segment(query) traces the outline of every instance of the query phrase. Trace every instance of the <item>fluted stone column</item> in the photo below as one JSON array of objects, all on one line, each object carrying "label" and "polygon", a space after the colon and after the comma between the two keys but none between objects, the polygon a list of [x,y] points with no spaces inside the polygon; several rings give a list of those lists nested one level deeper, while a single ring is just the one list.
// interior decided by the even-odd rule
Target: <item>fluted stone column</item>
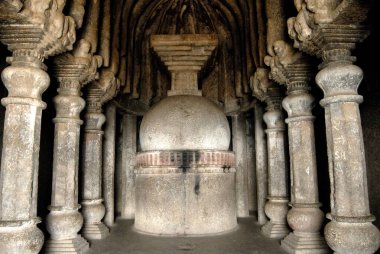
[{"label": "fluted stone column", "polygon": [[123,206],[121,217],[125,219],[135,219],[135,174],[136,148],[137,126],[137,118],[135,115],[125,114],[122,119],[123,133],[122,137],[123,141],[123,154],[122,163],[123,167],[122,182],[122,208]]},{"label": "fluted stone column", "polygon": [[116,122],[116,108],[114,104],[111,103],[107,105],[105,114],[106,116],[106,125],[104,135],[105,136],[103,152],[103,191],[104,203],[106,211],[104,219],[104,223],[109,227],[113,227],[115,218],[114,220],[115,192],[114,193],[115,186],[115,160],[116,146],[115,142]]},{"label": "fluted stone column", "polygon": [[268,166],[268,200],[265,206],[265,213],[270,219],[262,228],[262,233],[266,236],[272,238],[281,239],[286,236],[289,232],[287,224],[286,217],[288,210],[288,168],[286,159],[285,140],[285,125],[281,105],[282,97],[280,89],[271,82],[268,77],[268,70],[263,68],[259,68],[255,75],[253,83],[253,88],[255,96],[261,100],[265,100],[267,107],[263,117],[267,127],[266,132],[267,136]]},{"label": "fluted stone column", "polygon": [[[8,91],[8,96],[2,99],[2,103],[6,108],[4,124],[2,155],[0,177],[0,253],[30,254],[39,253],[44,241],[44,235],[35,225],[41,221],[37,216],[37,203],[38,181],[41,124],[42,110],[47,106],[41,99],[42,93],[49,87],[50,79],[43,61],[47,57],[67,50],[75,40],[74,23],[72,19],[64,16],[61,12],[62,2],[53,10],[50,5],[43,6],[33,2],[25,6],[19,1],[13,1],[6,5],[0,5],[0,39],[14,55],[7,60],[11,65],[2,71],[2,80]],[[57,18],[62,22],[53,27],[49,23]],[[22,7],[24,15],[18,14]],[[66,29],[62,30],[64,24]]]},{"label": "fluted stone column", "polygon": [[247,147],[246,126],[246,119],[244,114],[238,114],[232,116],[232,137],[233,151],[235,152],[236,160],[236,191],[237,213],[237,217],[249,217],[248,196],[248,179],[247,164],[246,151]]},{"label": "fluted stone column", "polygon": [[[365,156],[359,106],[363,99],[357,92],[358,87],[363,77],[363,73],[361,69],[353,64],[356,58],[351,56],[351,52],[355,47],[355,43],[364,39],[368,34],[365,27],[361,25],[367,17],[368,6],[365,1],[354,1],[348,5],[343,1],[307,1],[299,11],[298,16],[288,21],[289,34],[295,40],[295,44],[303,51],[322,57],[323,62],[320,66],[320,71],[315,78],[317,83],[324,93],[324,98],[320,103],[325,109],[326,131],[331,193],[330,199],[331,213],[326,216],[332,221],[325,226],[325,237],[328,244],[337,254],[349,253],[356,254],[371,254],[376,252],[380,245],[380,231],[371,223],[375,218],[371,214],[369,208]],[[316,25],[312,27],[308,25],[312,23]]]},{"label": "fluted stone column", "polygon": [[82,230],[82,234],[87,240],[102,239],[108,236],[110,230],[101,222],[105,214],[105,208],[103,204],[102,191],[102,163],[103,141],[103,134],[102,127],[106,119],[101,109],[102,105],[99,101],[100,96],[98,89],[92,89],[92,87],[88,89],[88,94],[86,99],[87,103],[87,110],[85,114],[85,124],[83,144],[83,154],[82,158],[83,162],[82,167],[83,174],[82,185],[82,211],[84,218],[84,226]]},{"label": "fluted stone column", "polygon": [[89,244],[78,233],[82,227],[83,221],[82,214],[78,211],[81,207],[78,203],[78,179],[79,157],[80,127],[83,122],[80,118],[80,113],[85,106],[85,101],[81,97],[81,86],[95,78],[99,60],[91,55],[89,51],[89,43],[82,39],[77,45],[76,49],[73,54],[67,53],[55,59],[54,66],[54,73],[59,83],[58,94],[54,99],[57,114],[54,120],[55,126],[52,191],[52,200],[49,208],[50,212],[47,218],[47,228],[52,238],[46,243],[45,250],[46,253],[60,253],[64,252],[77,253],[83,253],[89,248]]},{"label": "fluted stone column", "polygon": [[255,140],[256,162],[256,168],[257,190],[257,200],[258,220],[258,224],[263,225],[268,221],[265,212],[265,205],[267,197],[268,187],[267,157],[267,146],[264,128],[263,116],[264,112],[263,106],[259,103],[256,103],[254,110],[255,132]]},{"label": "fluted stone column", "polygon": [[319,209],[320,205],[319,200],[315,142],[312,110],[314,106],[314,98],[309,92],[310,88],[309,83],[314,75],[311,60],[299,52],[294,50],[291,46],[283,41],[277,41],[273,43],[275,56],[266,56],[270,59],[275,61],[269,61],[271,69],[271,78],[277,81],[278,84],[286,85],[287,89],[287,97],[283,100],[282,104],[288,115],[286,122],[288,126],[289,148],[291,180],[291,209],[288,213],[287,218],[289,225],[294,231],[287,236],[281,243],[282,247],[289,253],[311,254],[328,253],[329,250],[324,240],[320,235],[320,231],[324,220],[324,213]]}]

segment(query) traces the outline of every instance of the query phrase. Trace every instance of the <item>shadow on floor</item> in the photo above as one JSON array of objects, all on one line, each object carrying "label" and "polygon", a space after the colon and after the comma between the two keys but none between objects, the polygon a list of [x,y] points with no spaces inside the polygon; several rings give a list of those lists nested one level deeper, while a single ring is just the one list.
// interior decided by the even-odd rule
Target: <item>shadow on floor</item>
[{"label": "shadow on floor", "polygon": [[123,253],[134,254],[223,254],[286,254],[280,247],[279,241],[268,239],[261,235],[259,226],[253,217],[245,219],[239,219],[239,229],[234,232],[218,236],[200,237],[159,237],[142,235],[133,231],[133,220],[118,220],[116,225],[111,229],[111,233],[109,237],[103,240],[98,240],[92,242],[90,251],[85,254],[119,254]]}]

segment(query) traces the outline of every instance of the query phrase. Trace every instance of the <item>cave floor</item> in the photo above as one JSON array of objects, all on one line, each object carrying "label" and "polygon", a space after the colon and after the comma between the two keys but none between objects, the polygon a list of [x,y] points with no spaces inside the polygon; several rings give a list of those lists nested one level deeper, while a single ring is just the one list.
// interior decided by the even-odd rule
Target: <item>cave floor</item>
[{"label": "cave floor", "polygon": [[136,254],[228,254],[283,254],[287,253],[280,248],[280,241],[267,239],[260,232],[260,227],[256,222],[254,218],[250,217],[251,218],[239,219],[239,229],[233,232],[218,236],[196,237],[160,237],[143,235],[138,233],[133,230],[133,220],[118,220],[114,227],[112,227],[110,236],[103,240],[98,240],[92,241],[91,248],[86,254],[117,254],[121,253]]}]

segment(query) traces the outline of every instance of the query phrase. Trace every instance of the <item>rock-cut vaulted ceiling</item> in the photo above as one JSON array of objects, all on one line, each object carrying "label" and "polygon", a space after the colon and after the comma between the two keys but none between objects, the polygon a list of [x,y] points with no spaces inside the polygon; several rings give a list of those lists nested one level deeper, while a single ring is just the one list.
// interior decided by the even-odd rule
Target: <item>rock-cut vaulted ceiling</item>
[{"label": "rock-cut vaulted ceiling", "polygon": [[121,59],[119,77],[122,82],[122,94],[116,99],[122,104],[133,111],[135,106],[136,111],[146,108],[155,103],[165,96],[170,87],[170,76],[166,69],[152,50],[150,44],[150,36],[156,34],[216,34],[218,38],[218,46],[199,76],[199,82],[203,95],[224,107],[227,112],[238,110],[239,105],[249,102],[250,93],[249,82],[250,77],[262,63],[260,52],[265,52],[264,24],[262,12],[264,1],[228,0],[126,0],[118,2],[114,7],[116,11],[115,17],[114,28],[119,30]]}]

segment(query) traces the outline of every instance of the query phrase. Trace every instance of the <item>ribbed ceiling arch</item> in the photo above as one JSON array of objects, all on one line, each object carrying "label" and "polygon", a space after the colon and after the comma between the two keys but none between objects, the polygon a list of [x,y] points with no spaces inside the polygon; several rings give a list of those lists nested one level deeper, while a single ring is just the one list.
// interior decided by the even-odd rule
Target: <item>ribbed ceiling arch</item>
[{"label": "ribbed ceiling arch", "polygon": [[121,66],[126,71],[121,71],[119,75],[124,82],[123,93],[123,100],[135,100],[148,107],[166,96],[166,92],[170,87],[170,80],[169,75],[159,60],[153,53],[149,44],[150,35],[157,34],[216,33],[220,44],[199,77],[203,95],[226,107],[226,111],[237,110],[242,99],[246,101],[250,97],[249,78],[254,72],[257,66],[258,49],[250,46],[257,45],[258,35],[256,5],[243,0],[135,0],[133,1],[125,1],[118,7],[122,9],[120,30],[121,56]]}]

